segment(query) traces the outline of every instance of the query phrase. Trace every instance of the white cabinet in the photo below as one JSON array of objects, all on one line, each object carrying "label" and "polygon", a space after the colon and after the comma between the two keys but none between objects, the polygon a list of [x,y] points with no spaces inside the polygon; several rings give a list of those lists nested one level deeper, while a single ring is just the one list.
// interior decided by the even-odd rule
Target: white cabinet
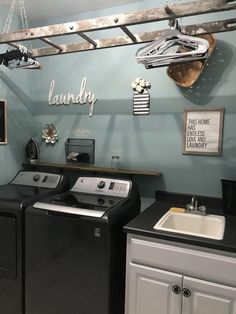
[{"label": "white cabinet", "polygon": [[[214,254],[173,246],[158,243],[152,239],[144,238],[128,235],[127,256],[126,285],[126,307],[125,314],[236,314],[236,258]],[[197,275],[198,269],[201,270],[204,266],[204,253],[205,255],[205,271]],[[189,265],[185,262],[188,255],[195,257],[189,260]],[[217,276],[213,267],[217,265],[219,274]],[[232,272],[231,274],[226,271],[228,267]],[[182,253],[182,264],[180,257]],[[176,261],[176,254],[179,255]]]},{"label": "white cabinet", "polygon": [[130,265],[130,276],[129,280],[130,284],[129,288],[129,296],[130,300],[129,305],[128,314],[155,314],[159,313],[164,314],[176,314],[180,313],[181,309],[181,298],[179,298],[179,295],[172,292],[172,286],[180,287],[182,284],[182,276],[177,274],[161,270],[138,265]]},{"label": "white cabinet", "polygon": [[236,288],[205,281],[193,278],[185,277],[184,276],[183,285],[191,294],[189,297],[183,297],[183,314],[236,314]]}]

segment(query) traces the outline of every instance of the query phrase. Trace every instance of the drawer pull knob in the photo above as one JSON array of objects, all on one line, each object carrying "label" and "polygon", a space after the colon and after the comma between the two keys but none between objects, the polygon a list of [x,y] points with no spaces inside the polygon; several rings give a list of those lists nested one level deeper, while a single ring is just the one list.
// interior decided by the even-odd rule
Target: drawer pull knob
[{"label": "drawer pull knob", "polygon": [[191,295],[191,291],[189,289],[185,288],[183,288],[182,293],[183,296],[186,297],[190,297]]},{"label": "drawer pull knob", "polygon": [[180,294],[181,292],[181,288],[177,285],[173,285],[172,290],[175,294]]}]

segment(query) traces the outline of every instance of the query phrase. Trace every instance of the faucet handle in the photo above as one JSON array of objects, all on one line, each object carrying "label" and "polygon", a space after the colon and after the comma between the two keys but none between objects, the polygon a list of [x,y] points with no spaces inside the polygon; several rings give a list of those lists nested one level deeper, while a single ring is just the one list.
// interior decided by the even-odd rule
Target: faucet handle
[{"label": "faucet handle", "polygon": [[206,215],[207,208],[205,207],[207,206],[202,205],[200,206],[199,206],[198,210],[203,214],[201,215]]},{"label": "faucet handle", "polygon": [[184,211],[189,211],[190,209],[191,204],[190,206],[190,204],[186,204],[186,210]]}]

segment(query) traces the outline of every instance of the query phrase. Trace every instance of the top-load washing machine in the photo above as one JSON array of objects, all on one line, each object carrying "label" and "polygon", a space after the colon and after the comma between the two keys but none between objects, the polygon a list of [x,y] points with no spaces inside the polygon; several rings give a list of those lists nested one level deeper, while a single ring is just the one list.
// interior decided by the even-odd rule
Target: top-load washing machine
[{"label": "top-load washing machine", "polygon": [[23,299],[24,291],[23,268],[24,259],[23,248],[24,222],[24,209],[29,205],[35,202],[41,198],[60,191],[65,187],[66,181],[63,175],[42,172],[28,171],[19,171],[13,180],[9,184],[1,185],[0,188],[0,313],[5,314],[22,314],[24,311],[24,304]]},{"label": "top-load washing machine", "polygon": [[120,180],[111,178],[89,177],[79,177],[71,190],[42,200],[26,208],[25,238],[26,256],[25,268],[26,281],[25,285],[26,307],[26,314],[122,314],[124,310],[125,268],[125,235],[123,231],[123,226],[140,212],[140,196],[136,185],[128,180]]}]

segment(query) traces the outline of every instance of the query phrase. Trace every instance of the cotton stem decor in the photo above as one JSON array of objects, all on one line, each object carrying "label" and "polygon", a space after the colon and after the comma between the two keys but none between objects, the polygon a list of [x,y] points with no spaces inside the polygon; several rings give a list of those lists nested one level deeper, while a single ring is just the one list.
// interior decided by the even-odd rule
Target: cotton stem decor
[{"label": "cotton stem decor", "polygon": [[151,84],[146,80],[140,78],[136,78],[132,83],[131,85],[133,90],[134,90],[133,101],[133,115],[148,115],[150,112],[150,95],[148,91],[149,88],[151,88]]}]

